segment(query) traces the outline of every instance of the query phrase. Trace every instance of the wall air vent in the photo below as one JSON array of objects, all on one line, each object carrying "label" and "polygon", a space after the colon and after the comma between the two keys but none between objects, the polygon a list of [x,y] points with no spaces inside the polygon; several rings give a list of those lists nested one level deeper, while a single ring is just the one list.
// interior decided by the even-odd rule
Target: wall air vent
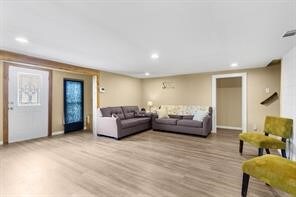
[{"label": "wall air vent", "polygon": [[291,30],[286,32],[283,36],[283,38],[292,36],[296,35],[296,28],[295,30]]}]

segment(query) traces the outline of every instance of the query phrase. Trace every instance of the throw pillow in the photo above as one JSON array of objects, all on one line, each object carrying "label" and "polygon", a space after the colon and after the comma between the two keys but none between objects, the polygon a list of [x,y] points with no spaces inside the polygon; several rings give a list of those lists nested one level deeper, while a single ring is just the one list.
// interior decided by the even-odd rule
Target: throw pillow
[{"label": "throw pillow", "polygon": [[204,118],[208,115],[208,111],[198,110],[199,111],[195,111],[193,115],[194,115],[193,120],[202,121],[203,121]]},{"label": "throw pillow", "polygon": [[135,118],[147,117],[147,115],[145,111],[139,111],[141,112],[136,112],[135,114]]},{"label": "throw pillow", "polygon": [[112,115],[110,116],[121,119],[125,119],[123,114],[117,113],[112,113]]},{"label": "throw pillow", "polygon": [[114,118],[118,118],[120,117],[116,114],[112,114],[112,117]]},{"label": "throw pillow", "polygon": [[158,117],[159,119],[164,118],[169,118],[167,110],[164,108],[162,108],[157,111]]}]

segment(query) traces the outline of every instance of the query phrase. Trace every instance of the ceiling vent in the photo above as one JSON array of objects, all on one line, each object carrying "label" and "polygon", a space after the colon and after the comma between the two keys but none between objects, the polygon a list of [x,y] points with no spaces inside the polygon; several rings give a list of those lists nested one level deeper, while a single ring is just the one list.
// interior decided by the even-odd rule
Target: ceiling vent
[{"label": "ceiling vent", "polygon": [[291,30],[286,32],[283,36],[283,38],[292,36],[296,35],[296,28],[295,30]]}]

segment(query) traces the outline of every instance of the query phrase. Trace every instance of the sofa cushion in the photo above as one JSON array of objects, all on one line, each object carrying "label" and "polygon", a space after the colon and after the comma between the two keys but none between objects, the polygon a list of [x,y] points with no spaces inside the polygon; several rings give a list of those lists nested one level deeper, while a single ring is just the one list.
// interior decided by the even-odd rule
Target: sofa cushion
[{"label": "sofa cushion", "polygon": [[124,113],[125,119],[135,118],[135,114],[139,112],[139,110],[138,106],[122,106],[122,109]]},{"label": "sofa cushion", "polygon": [[180,115],[169,115],[168,114],[169,118],[178,119],[182,119],[182,116]]},{"label": "sofa cushion", "polygon": [[105,107],[107,108],[102,108],[100,109],[103,117],[112,117],[112,115],[116,115],[117,117],[121,119],[125,119],[122,108],[120,107]]},{"label": "sofa cushion", "polygon": [[148,123],[150,123],[148,122],[152,119],[148,118],[133,118],[129,119],[121,120],[122,129],[123,128],[128,128],[143,124]]},{"label": "sofa cushion", "polygon": [[179,119],[167,118],[159,118],[155,119],[155,123],[156,122],[160,124],[177,125],[175,124],[177,124],[177,120]]},{"label": "sofa cushion", "polygon": [[202,128],[202,122],[194,120],[188,120],[184,119],[182,120],[178,120],[177,123],[178,126],[182,126],[193,127]]},{"label": "sofa cushion", "polygon": [[134,112],[130,112],[128,113],[124,113],[124,115],[126,119],[130,119],[135,118],[135,113]]},{"label": "sofa cushion", "polygon": [[193,120],[193,117],[195,116],[191,115],[184,115],[183,114],[182,119],[191,120]]}]

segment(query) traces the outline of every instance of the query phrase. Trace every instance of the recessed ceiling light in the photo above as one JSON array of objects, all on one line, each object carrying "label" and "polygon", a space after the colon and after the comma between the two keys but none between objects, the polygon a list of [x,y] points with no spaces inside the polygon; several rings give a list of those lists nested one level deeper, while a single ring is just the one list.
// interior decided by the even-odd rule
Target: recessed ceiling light
[{"label": "recessed ceiling light", "polygon": [[151,74],[149,72],[145,72],[145,76],[149,76]]},{"label": "recessed ceiling light", "polygon": [[229,66],[233,67],[237,67],[238,65],[238,63],[233,63]]},{"label": "recessed ceiling light", "polygon": [[20,43],[27,44],[29,42],[28,39],[27,39],[23,37],[16,37],[15,40]]},{"label": "recessed ceiling light", "polygon": [[153,53],[152,55],[151,53],[151,59],[155,60],[159,58],[159,55],[157,53]]}]

